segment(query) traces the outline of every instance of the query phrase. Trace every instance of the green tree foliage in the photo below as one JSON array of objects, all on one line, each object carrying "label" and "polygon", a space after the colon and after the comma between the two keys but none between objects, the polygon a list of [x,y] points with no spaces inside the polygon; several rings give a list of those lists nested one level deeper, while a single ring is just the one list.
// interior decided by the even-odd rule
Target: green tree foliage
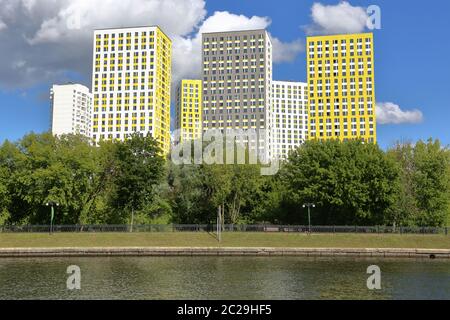
[{"label": "green tree foliage", "polygon": [[113,169],[113,187],[109,201],[110,208],[120,214],[114,215],[115,219],[108,223],[127,223],[127,216],[133,211],[140,211],[154,200],[156,195],[155,188],[161,181],[164,175],[164,159],[156,141],[150,136],[144,136],[140,134],[134,134],[127,141],[116,143],[114,153],[115,163]]},{"label": "green tree foliage", "polygon": [[10,214],[8,210],[10,203],[10,195],[8,191],[8,180],[9,174],[7,169],[5,168],[0,168],[0,225],[2,225],[6,223],[9,219],[10,218]]},{"label": "green tree foliage", "polygon": [[[58,138],[47,133],[28,135],[16,143],[5,141],[0,147],[0,224],[49,224],[50,209],[44,204],[55,201],[61,205],[56,208],[55,224],[128,224],[133,211],[136,224],[156,224],[177,223],[194,224],[215,223],[219,206],[223,208],[225,223],[233,224],[248,223],[307,224],[307,212],[301,205],[311,201],[317,205],[312,211],[313,225],[374,225],[441,226],[450,221],[450,151],[437,141],[419,142],[415,144],[399,144],[384,153],[377,145],[354,142],[309,142],[294,151],[275,177],[262,176],[260,165],[237,164],[231,165],[177,165],[163,158],[155,139],[136,134],[124,142],[104,142],[94,146],[85,137],[69,135]],[[231,150],[227,147],[223,155],[224,159]],[[248,162],[250,154],[246,153],[244,157]]]},{"label": "green tree foliage", "polygon": [[260,189],[264,178],[260,174],[260,168],[256,165],[185,165],[183,166],[172,166],[171,173],[172,198],[174,222],[179,223],[213,223],[216,219],[219,206],[223,207],[225,211],[225,222],[233,224],[243,222],[254,221],[254,217],[257,216],[257,203],[256,199],[260,194]]},{"label": "green tree foliage", "polygon": [[171,195],[170,199],[173,212],[172,222],[177,223],[193,224],[204,223],[210,223],[212,220],[216,211],[207,192],[207,185],[200,166],[188,165],[177,166],[172,164],[170,167],[169,179],[169,183],[171,190]]},{"label": "green tree foliage", "polygon": [[[232,224],[253,221],[258,214],[256,208],[259,204],[255,200],[258,195],[263,181],[259,165],[240,164],[240,162],[248,163],[250,158],[248,149],[237,143],[229,143],[224,141],[221,149],[219,145],[220,153],[216,154],[217,150],[213,149],[206,143],[201,144],[202,153],[215,157],[219,162],[227,163],[230,158],[235,164],[229,165],[220,164],[184,165],[179,166],[171,165],[169,182],[172,192],[173,221],[177,223],[215,223],[219,207],[223,208],[225,222]],[[191,145],[191,162],[194,163],[193,143]]]},{"label": "green tree foliage", "polygon": [[312,202],[318,206],[314,209],[313,222],[317,225],[335,225],[356,224],[360,225],[375,224],[383,224],[385,214],[393,203],[397,185],[398,173],[395,163],[391,160],[375,145],[356,142],[341,143],[337,141],[330,141],[326,142],[309,142],[290,155],[279,176],[282,183],[282,190],[285,195],[281,209],[291,213],[290,222],[305,222],[306,213],[301,204]]},{"label": "green tree foliage", "polygon": [[15,145],[5,141],[0,150],[0,156],[1,170],[8,173],[8,179],[5,185],[10,195],[8,209],[11,223],[18,223],[43,224],[49,221],[49,211],[45,204],[49,202],[56,202],[60,204],[55,219],[55,223],[66,224],[84,223],[88,218],[92,203],[95,199],[99,184],[104,184],[107,179],[102,175],[101,156],[101,149],[90,146],[86,139],[79,136],[65,136],[58,139],[49,134],[38,135],[30,133]]},{"label": "green tree foliage", "polygon": [[55,224],[83,224],[123,222],[129,208],[134,205],[138,211],[154,192],[148,191],[161,180],[164,162],[155,143],[151,138],[133,137],[132,141],[121,143],[103,142],[99,147],[91,145],[87,139],[80,136],[68,135],[57,138],[47,133],[42,135],[32,134],[26,136],[16,144],[5,142],[0,149],[0,204],[1,212],[0,216],[4,223],[19,224],[48,224],[50,216],[46,203],[51,202],[60,203],[56,210]]},{"label": "green tree foliage", "polygon": [[401,172],[401,181],[399,191],[396,196],[396,202],[392,209],[392,218],[394,223],[405,225],[428,226],[441,226],[446,224],[449,215],[450,207],[450,155],[449,150],[442,147],[439,141],[430,140],[427,142],[420,141],[414,145],[408,143],[398,144],[387,153],[399,164]]}]

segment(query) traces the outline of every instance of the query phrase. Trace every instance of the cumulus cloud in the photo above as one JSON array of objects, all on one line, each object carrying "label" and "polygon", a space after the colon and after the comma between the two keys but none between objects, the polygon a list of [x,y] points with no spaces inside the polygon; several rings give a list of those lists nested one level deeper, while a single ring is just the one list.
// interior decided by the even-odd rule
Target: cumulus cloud
[{"label": "cumulus cloud", "polygon": [[282,42],[277,38],[272,36],[273,52],[273,59],[274,63],[279,63],[290,62],[294,61],[297,57],[299,53],[304,51],[304,45],[302,40],[298,39],[291,42]]},{"label": "cumulus cloud", "polygon": [[369,19],[366,9],[362,7],[350,5],[347,1],[343,1],[336,5],[324,5],[320,3],[315,3],[312,7],[311,12],[311,16],[313,23],[305,28],[307,33],[311,35],[343,34],[352,33],[358,33],[362,32],[366,29]]},{"label": "cumulus cloud", "polygon": [[[184,78],[197,78],[201,76],[201,45],[203,33],[246,30],[267,29],[271,23],[270,17],[258,17],[260,16],[247,17],[243,15],[238,15],[225,11],[218,11],[203,21],[194,36],[190,37],[174,37],[173,79],[175,83]],[[283,42],[277,38],[271,35],[273,46],[273,59],[274,63],[292,62],[304,48],[303,42],[299,39],[289,42]]]},{"label": "cumulus cloud", "polygon": [[[215,12],[208,17],[204,0],[95,0],[0,0],[0,39],[2,46],[0,53],[0,88],[23,88],[42,83],[66,81],[76,73],[89,82],[92,66],[92,40],[93,30],[98,28],[125,27],[147,25],[158,25],[173,39],[173,81],[177,82],[183,78],[199,77],[201,69],[201,33],[208,32],[242,30],[266,28],[271,24],[270,18],[257,16],[249,17],[224,11]],[[274,62],[291,62],[303,48],[300,39],[288,44],[274,37]]]},{"label": "cumulus cloud", "polygon": [[[61,82],[74,73],[80,75],[86,79],[90,79],[92,60],[92,40],[93,30],[97,28],[122,27],[149,25],[160,25],[169,36],[176,39],[180,39],[196,31],[206,17],[205,0],[188,0],[184,1],[174,0],[63,0],[0,0],[0,21],[4,21],[8,25],[8,29],[0,32],[0,40],[2,44],[2,49],[0,53],[0,88],[22,88],[41,83],[46,83],[52,81]],[[10,52],[14,53],[12,60]]]},{"label": "cumulus cloud", "polygon": [[[32,43],[52,42],[59,41],[65,37],[69,36],[78,30],[82,32],[99,27],[104,28],[122,26],[149,25],[149,24],[161,26],[168,35],[184,35],[190,33],[195,26],[203,19],[206,13],[204,0],[190,0],[186,1],[172,0],[123,0],[119,2],[115,0],[102,0],[98,1],[84,0],[58,0],[65,4],[60,9],[56,15],[49,17],[43,21],[39,29],[30,41]],[[39,4],[43,1],[52,2],[52,0],[39,0]],[[32,0],[33,4],[37,4],[37,0]]]},{"label": "cumulus cloud", "polygon": [[386,102],[382,103],[377,103],[377,119],[378,123],[383,124],[414,124],[421,123],[424,119],[423,113],[419,110],[416,109],[412,110],[402,110],[399,105],[395,104],[391,102]]},{"label": "cumulus cloud", "polygon": [[255,16],[250,18],[243,15],[238,15],[230,13],[226,11],[218,11],[203,21],[198,28],[197,32],[191,37],[187,37],[177,36],[173,38],[173,79],[175,84],[183,78],[198,78],[201,74],[201,51],[202,33],[243,30],[262,29],[267,28],[271,22],[269,18]]},{"label": "cumulus cloud", "polygon": [[217,32],[232,31],[247,30],[260,29],[264,29],[268,27],[271,23],[270,18],[266,17],[262,17],[254,16],[250,18],[243,15],[238,15],[230,13],[226,11],[220,11],[215,13],[204,21],[200,28],[200,33]]},{"label": "cumulus cloud", "polygon": [[[272,20],[268,17],[264,17],[254,16],[249,18],[243,15],[238,15],[230,13],[226,11],[216,12],[214,14],[204,21],[199,30],[197,42],[200,47],[201,45],[201,34],[210,32],[233,31],[245,30],[266,29],[270,26]],[[284,42],[270,34],[273,46],[273,62],[275,63],[292,62],[298,55],[298,54],[304,50],[304,46],[300,38],[291,42]]]}]

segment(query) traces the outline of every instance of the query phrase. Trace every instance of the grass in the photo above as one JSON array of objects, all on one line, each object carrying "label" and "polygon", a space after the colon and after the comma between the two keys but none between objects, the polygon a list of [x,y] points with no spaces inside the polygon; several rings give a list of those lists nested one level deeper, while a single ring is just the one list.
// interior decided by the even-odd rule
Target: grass
[{"label": "grass", "polygon": [[223,242],[219,244],[213,235],[208,233],[136,233],[132,234],[122,233],[85,233],[81,234],[73,233],[56,234],[52,235],[46,234],[22,233],[14,234],[0,233],[0,248],[29,248],[82,247],[219,247],[272,247],[325,248],[414,248],[437,249],[450,249],[450,236],[440,235],[376,235],[354,234],[312,234],[314,235],[279,233],[223,233]]}]

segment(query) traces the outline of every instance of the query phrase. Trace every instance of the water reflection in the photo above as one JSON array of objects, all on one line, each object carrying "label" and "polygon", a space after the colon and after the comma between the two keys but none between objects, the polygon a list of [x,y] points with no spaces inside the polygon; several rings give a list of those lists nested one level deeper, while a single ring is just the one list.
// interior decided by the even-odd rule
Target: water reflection
[{"label": "water reflection", "polygon": [[[386,260],[337,258],[265,257],[256,258],[216,257],[169,257],[127,258],[65,258],[43,259],[0,259],[0,299],[240,299],[368,299],[450,299],[450,260]],[[72,292],[66,289],[66,268],[70,265],[79,265],[82,271],[81,290]],[[366,271],[368,266],[374,264],[380,266],[382,271],[382,291],[369,291],[366,286],[367,276]]]}]

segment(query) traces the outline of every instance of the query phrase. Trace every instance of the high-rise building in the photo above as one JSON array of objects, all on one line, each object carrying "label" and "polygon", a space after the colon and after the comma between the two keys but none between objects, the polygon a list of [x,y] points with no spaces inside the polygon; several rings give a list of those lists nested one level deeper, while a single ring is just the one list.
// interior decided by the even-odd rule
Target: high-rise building
[{"label": "high-rise building", "polygon": [[286,159],[290,151],[294,150],[304,143],[308,137],[308,87],[306,83],[296,82],[272,81],[272,132],[271,136],[272,144],[272,156],[281,159]]},{"label": "high-rise building", "polygon": [[180,141],[196,140],[202,138],[202,80],[182,80],[177,90],[176,124],[176,129],[182,130],[181,131]]},{"label": "high-rise building", "polygon": [[272,42],[266,30],[249,30],[226,32],[206,33],[202,35],[203,91],[203,130],[217,129],[225,133],[231,129],[253,129],[260,134],[258,152],[266,158],[270,157],[270,127],[272,66]]},{"label": "high-rise building", "polygon": [[307,59],[310,115],[309,138],[313,140],[325,140],[336,139],[341,141],[354,140],[376,143],[376,117],[374,67],[374,50],[373,33],[361,34],[337,35],[308,37],[307,42]]},{"label": "high-rise building", "polygon": [[144,27],[96,30],[94,33],[93,76],[92,80],[94,101],[92,138],[96,141],[105,140],[125,140],[130,135],[136,132],[150,135],[158,141],[162,150],[166,155],[170,150],[170,113],[171,67],[172,43],[159,27]]},{"label": "high-rise building", "polygon": [[73,134],[78,134],[90,137],[91,133],[91,125],[92,97],[88,88],[80,84],[70,84],[58,85],[53,85],[51,89],[51,130],[54,135]]}]

